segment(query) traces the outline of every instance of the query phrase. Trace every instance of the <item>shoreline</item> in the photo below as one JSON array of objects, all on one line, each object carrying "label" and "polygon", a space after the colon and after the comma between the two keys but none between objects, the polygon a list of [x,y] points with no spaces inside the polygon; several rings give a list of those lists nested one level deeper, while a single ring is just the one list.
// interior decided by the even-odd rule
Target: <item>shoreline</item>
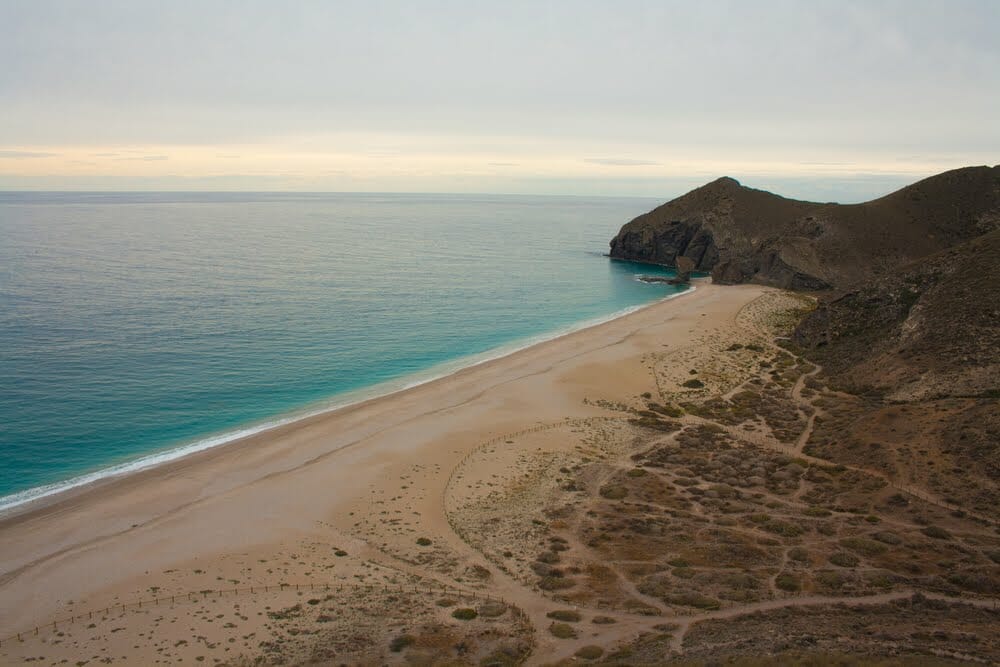
[{"label": "shoreline", "polygon": [[483,352],[440,363],[427,369],[320,400],[295,410],[216,434],[208,435],[189,442],[177,444],[118,463],[75,475],[67,479],[27,489],[0,497],[0,528],[8,520],[59,502],[65,497],[146,471],[150,471],[201,453],[236,444],[250,438],[302,422],[398,394],[452,376],[465,370],[503,359],[520,352],[624,317],[655,305],[695,292],[699,288],[693,281],[686,290],[668,295],[644,304],[629,307],[604,316],[583,320],[554,331],[510,342]]},{"label": "shoreline", "polygon": [[[659,300],[618,318],[549,340],[406,390],[300,420],[120,478],[110,478],[48,498],[0,521],[0,639],[82,612],[92,613],[153,595],[174,597],[224,586],[274,587],[282,582],[313,582],[350,588],[374,576],[418,578],[428,584],[468,581],[463,572],[492,572],[487,591],[507,598],[540,624],[553,604],[543,596],[527,591],[461,539],[451,526],[449,510],[475,488],[492,489],[498,474],[519,474],[516,460],[471,478],[459,469],[472,453],[538,436],[558,448],[577,446],[579,425],[626,421],[616,405],[640,403],[656,386],[650,373],[650,354],[686,378],[689,349],[713,331],[732,330],[743,307],[774,289],[761,286],[716,286],[705,280],[688,298]],[[189,627],[212,636],[229,630],[190,617],[198,610],[179,603],[172,612],[170,647],[190,636]],[[298,593],[288,591],[280,596],[246,597],[241,629],[256,618],[267,624],[269,605],[295,605]],[[138,662],[155,660],[158,654],[135,649],[146,640],[124,633],[114,653]],[[145,605],[138,614],[121,610],[119,626],[138,632],[148,620]],[[115,643],[104,623],[77,630],[96,633],[93,641]],[[415,565],[430,557],[446,570]],[[253,625],[258,633],[270,633],[268,627]]]}]

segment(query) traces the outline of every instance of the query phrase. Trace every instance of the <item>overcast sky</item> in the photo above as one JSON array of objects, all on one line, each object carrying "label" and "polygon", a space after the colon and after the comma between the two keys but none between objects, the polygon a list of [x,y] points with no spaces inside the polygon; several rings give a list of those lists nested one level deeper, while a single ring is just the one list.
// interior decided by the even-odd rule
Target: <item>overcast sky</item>
[{"label": "overcast sky", "polygon": [[366,1],[284,2],[0,0],[0,189],[389,191],[673,195],[723,174],[791,196],[856,202],[954,166],[1000,163],[1000,0],[725,2]]}]

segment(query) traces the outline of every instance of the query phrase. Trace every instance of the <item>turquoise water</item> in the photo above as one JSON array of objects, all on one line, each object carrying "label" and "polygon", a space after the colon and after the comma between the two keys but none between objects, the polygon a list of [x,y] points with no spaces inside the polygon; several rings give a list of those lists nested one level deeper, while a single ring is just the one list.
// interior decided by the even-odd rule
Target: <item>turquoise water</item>
[{"label": "turquoise water", "polygon": [[658,202],[636,198],[326,194],[80,194],[0,193],[0,497],[0,506],[16,503],[90,472],[88,479],[154,461],[149,455],[181,446],[199,448],[231,438],[236,429],[260,428],[278,418],[389,391],[676,292],[676,288],[637,281],[637,274],[664,274],[662,269],[609,260],[601,255],[620,225]]}]

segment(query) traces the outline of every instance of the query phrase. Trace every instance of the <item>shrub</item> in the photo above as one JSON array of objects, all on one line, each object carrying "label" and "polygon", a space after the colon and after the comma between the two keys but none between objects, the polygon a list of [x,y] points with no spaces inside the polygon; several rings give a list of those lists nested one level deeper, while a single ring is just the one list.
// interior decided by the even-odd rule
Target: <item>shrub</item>
[{"label": "shrub", "polygon": [[794,592],[799,591],[801,587],[798,579],[795,575],[788,573],[781,573],[776,577],[775,584],[779,589],[790,592]]},{"label": "shrub", "polygon": [[468,620],[472,620],[477,618],[478,614],[476,610],[469,608],[458,608],[452,612],[452,617],[462,621]]},{"label": "shrub", "polygon": [[829,562],[840,567],[851,568],[856,567],[860,561],[858,557],[852,554],[845,552],[836,552],[829,557]]},{"label": "shrub", "polygon": [[561,639],[569,639],[577,637],[575,630],[570,625],[563,623],[553,623],[548,627],[550,634]]},{"label": "shrub", "polygon": [[417,544],[421,546],[428,546],[432,544],[431,540],[425,537],[421,537],[416,540]]},{"label": "shrub", "polygon": [[804,562],[808,561],[809,556],[807,550],[801,547],[792,547],[788,552],[788,557],[792,560],[799,562]]},{"label": "shrub", "polygon": [[456,601],[452,599],[448,598],[442,598],[437,600],[436,604],[440,607],[450,607],[455,605]]},{"label": "shrub", "polygon": [[806,516],[817,517],[824,517],[829,516],[833,513],[829,510],[821,507],[812,506],[803,511]]},{"label": "shrub", "polygon": [[622,499],[627,495],[628,491],[623,485],[604,485],[600,490],[600,495],[605,498],[615,500]]},{"label": "shrub", "polygon": [[550,551],[546,551],[548,552],[543,552],[536,557],[537,561],[548,564],[552,564],[556,563],[560,561],[560,557],[557,553]]},{"label": "shrub", "polygon": [[555,620],[567,622],[579,622],[581,619],[581,615],[577,612],[573,610],[556,610],[548,613],[547,617]]},{"label": "shrub", "polygon": [[646,476],[649,472],[643,468],[633,468],[626,473],[628,477],[635,478]]},{"label": "shrub", "polygon": [[719,609],[721,605],[719,601],[696,592],[681,592],[665,596],[665,599],[668,603],[681,606],[691,606],[699,609],[714,610]]},{"label": "shrub", "polygon": [[875,556],[886,552],[889,549],[882,543],[862,537],[850,537],[839,540],[841,545],[850,550],[865,556]]},{"label": "shrub", "polygon": [[804,531],[802,526],[788,522],[773,519],[763,523],[762,528],[770,532],[786,537],[795,537],[801,535]]},{"label": "shrub", "polygon": [[405,648],[415,643],[416,639],[411,635],[405,634],[397,637],[391,640],[389,645],[390,651],[397,653],[402,651]]},{"label": "shrub", "polygon": [[564,577],[548,576],[541,579],[538,585],[540,589],[548,591],[561,590],[573,587],[575,584],[572,580]]},{"label": "shrub", "polygon": [[595,616],[591,621],[592,623],[601,625],[608,624],[614,624],[618,622],[614,617],[599,615],[601,616]]},{"label": "shrub", "polygon": [[706,385],[703,382],[697,379],[689,379],[682,383],[683,387],[694,389],[702,388]]},{"label": "shrub", "polygon": [[923,528],[921,532],[925,535],[934,539],[946,540],[951,539],[951,535],[944,529],[934,525]]},{"label": "shrub", "polygon": [[872,537],[880,542],[890,545],[898,545],[902,543],[902,539],[894,533],[884,531],[872,534]]},{"label": "shrub", "polygon": [[576,657],[587,660],[595,660],[600,658],[603,656],[604,652],[603,648],[595,645],[587,645],[577,650],[575,654]]}]

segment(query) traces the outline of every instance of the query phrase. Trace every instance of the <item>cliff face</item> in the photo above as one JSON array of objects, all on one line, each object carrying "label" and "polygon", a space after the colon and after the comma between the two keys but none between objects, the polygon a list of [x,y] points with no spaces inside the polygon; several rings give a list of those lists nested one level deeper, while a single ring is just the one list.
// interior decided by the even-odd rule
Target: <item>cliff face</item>
[{"label": "cliff face", "polygon": [[678,255],[691,258],[697,270],[710,272],[717,283],[755,282],[793,289],[852,288],[897,266],[1000,227],[1000,166],[963,168],[931,177],[880,199],[856,205],[825,204],[786,199],[771,193],[744,187],[732,178],[721,178],[665,204],[625,224],[611,243],[610,257],[675,266]]}]

